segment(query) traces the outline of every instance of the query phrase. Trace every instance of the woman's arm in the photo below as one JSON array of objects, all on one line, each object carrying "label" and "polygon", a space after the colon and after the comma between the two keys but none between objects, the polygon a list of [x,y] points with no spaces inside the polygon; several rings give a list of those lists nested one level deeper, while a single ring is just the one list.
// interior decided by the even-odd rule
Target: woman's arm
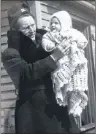
[{"label": "woman's arm", "polygon": [[[57,67],[56,62],[49,56],[46,58],[38,61],[32,64],[28,64],[25,60],[22,59],[18,51],[19,50],[17,50],[13,48],[7,48],[2,54],[2,58],[3,64],[9,75],[13,81],[16,87],[18,88],[18,84],[15,84],[19,82],[20,74],[21,71],[25,73],[22,73],[23,76],[23,74],[26,75],[26,79],[29,79],[30,81],[33,80],[38,79],[42,77],[48,73],[54,71]],[[56,58],[56,54],[54,53],[53,52],[53,56],[56,61],[57,61],[58,58]]]},{"label": "woman's arm", "polygon": [[25,60],[24,61],[21,57],[19,53],[16,49],[12,48],[7,48],[2,54],[2,60],[5,68],[9,73],[10,71],[9,76],[12,71],[12,73],[16,72],[19,73],[21,69],[22,71],[23,69],[26,73],[26,74],[30,75],[30,78],[35,80],[36,79],[43,77],[46,73],[54,71],[56,68],[57,67],[55,62],[52,60],[50,56],[49,56],[46,58],[33,63],[34,64],[28,64]]},{"label": "woman's arm", "polygon": [[[60,59],[63,55],[61,51],[58,48],[53,51],[51,55],[44,59],[42,59],[33,63],[34,64],[28,64],[25,60],[21,58],[19,50],[20,42],[20,32],[19,34],[15,32],[14,32],[7,34],[8,38],[8,47],[2,54],[2,59],[4,66],[12,80],[13,80],[14,84],[16,81],[16,77],[18,77],[18,82],[19,80],[19,76],[21,71],[25,73],[24,74],[26,74],[26,79],[29,78],[27,79],[33,80],[38,79],[42,77],[48,73],[53,71],[57,68],[56,61]],[[23,75],[23,73],[21,74]],[[10,34],[12,35],[9,35]]]}]

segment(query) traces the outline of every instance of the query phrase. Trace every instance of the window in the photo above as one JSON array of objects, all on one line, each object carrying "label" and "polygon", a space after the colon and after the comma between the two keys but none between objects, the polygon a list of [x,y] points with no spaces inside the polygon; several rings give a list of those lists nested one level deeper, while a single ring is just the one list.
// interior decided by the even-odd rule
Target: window
[{"label": "window", "polygon": [[89,100],[88,105],[84,111],[83,112],[81,116],[78,120],[77,122],[78,122],[79,127],[81,127],[85,125],[87,125],[91,123],[94,123],[94,109],[95,99],[94,92],[95,94],[94,82],[94,78],[95,80],[94,75],[94,63],[92,63],[96,60],[92,60],[96,58],[94,57],[93,59],[93,54],[94,56],[92,49],[93,51],[92,44],[92,39],[90,26],[87,25],[83,23],[79,22],[78,22],[75,20],[73,20],[73,27],[84,33],[84,34],[88,40],[89,44],[88,42],[88,45],[85,50],[85,56],[87,57],[88,61],[88,85],[89,89],[88,92],[85,93],[88,95]]}]

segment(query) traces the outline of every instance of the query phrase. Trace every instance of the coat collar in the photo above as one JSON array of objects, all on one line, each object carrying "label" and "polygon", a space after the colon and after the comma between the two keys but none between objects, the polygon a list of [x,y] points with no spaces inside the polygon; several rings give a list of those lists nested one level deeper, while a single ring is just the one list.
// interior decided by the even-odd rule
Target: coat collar
[{"label": "coat collar", "polygon": [[[27,39],[32,41],[29,37],[25,36],[22,32],[19,32],[15,30],[10,30],[7,32],[7,36],[9,38],[9,37],[13,37],[13,36],[18,37],[19,36],[23,37],[24,39],[26,38]],[[36,43],[39,38],[42,38],[43,35],[48,31],[42,29],[38,29],[36,30]],[[24,38],[25,37],[25,38]]]},{"label": "coat collar", "polygon": [[26,44],[28,48],[29,46],[30,48],[32,44],[32,47],[36,48],[40,47],[41,46],[42,36],[48,31],[46,31],[42,29],[37,29],[36,32],[36,41],[34,42],[28,37],[26,36],[21,32],[11,30],[7,32],[8,42],[8,47],[12,47],[13,45],[14,40],[16,40],[17,43],[17,39],[18,40],[20,41],[20,44],[16,43],[17,46],[18,45],[17,47],[19,48],[23,48],[26,47]]}]

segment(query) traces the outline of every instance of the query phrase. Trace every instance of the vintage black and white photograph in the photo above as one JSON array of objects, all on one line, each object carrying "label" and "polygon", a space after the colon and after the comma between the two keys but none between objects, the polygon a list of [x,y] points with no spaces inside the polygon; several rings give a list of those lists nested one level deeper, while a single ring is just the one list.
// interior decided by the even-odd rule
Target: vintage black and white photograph
[{"label": "vintage black and white photograph", "polygon": [[95,0],[61,0],[51,1],[44,0],[40,1],[30,0],[1,0],[1,42],[0,60],[1,64],[0,75],[0,115],[0,130],[1,134],[27,134],[38,133],[45,134],[58,133],[56,134],[75,133],[81,134],[90,133],[96,133],[96,74],[95,65],[96,47],[95,42],[96,40],[95,35],[96,19]]}]

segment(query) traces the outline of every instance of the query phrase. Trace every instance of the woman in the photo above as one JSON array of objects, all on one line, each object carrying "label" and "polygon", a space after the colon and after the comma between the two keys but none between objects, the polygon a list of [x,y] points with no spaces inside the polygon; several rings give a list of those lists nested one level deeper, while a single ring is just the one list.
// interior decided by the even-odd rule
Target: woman
[{"label": "woman", "polygon": [[[46,31],[42,30],[36,30],[36,27],[34,19],[30,13],[29,14],[28,8],[23,5],[19,6],[14,6],[8,13],[9,22],[10,26],[10,30],[7,34],[8,38],[8,48],[3,52],[2,57],[3,63],[6,69],[13,81],[15,85],[19,90],[18,91],[18,99],[16,102],[15,115],[15,119],[16,133],[28,133],[39,132],[46,133],[57,132],[55,133],[65,132],[69,132],[69,126],[70,128],[68,113],[66,108],[59,107],[56,103],[54,95],[52,88],[52,82],[50,76],[50,72],[51,72],[57,68],[55,61],[62,57],[62,52],[61,52],[57,49],[52,53],[50,58],[50,53],[44,52],[44,51],[41,46],[41,42],[42,36]],[[63,131],[62,131],[61,126],[61,122],[64,128]],[[59,56],[56,56],[58,52]],[[51,58],[53,56],[54,60]],[[32,63],[29,62],[32,61]]]}]

